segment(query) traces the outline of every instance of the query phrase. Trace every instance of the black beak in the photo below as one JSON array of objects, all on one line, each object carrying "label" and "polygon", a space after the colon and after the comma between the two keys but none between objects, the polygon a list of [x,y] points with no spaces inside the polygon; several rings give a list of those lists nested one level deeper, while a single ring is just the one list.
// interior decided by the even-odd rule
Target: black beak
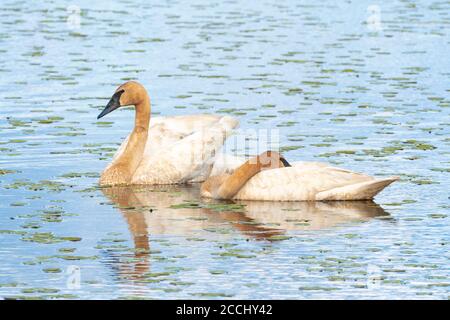
[{"label": "black beak", "polygon": [[114,94],[111,98],[104,110],[98,115],[97,119],[99,119],[106,115],[107,114],[117,109],[121,106],[120,103],[120,96],[123,94],[124,90],[120,90],[115,93]]},{"label": "black beak", "polygon": [[284,167],[291,167],[291,165],[285,158],[281,157],[280,156],[280,161],[283,163]]}]

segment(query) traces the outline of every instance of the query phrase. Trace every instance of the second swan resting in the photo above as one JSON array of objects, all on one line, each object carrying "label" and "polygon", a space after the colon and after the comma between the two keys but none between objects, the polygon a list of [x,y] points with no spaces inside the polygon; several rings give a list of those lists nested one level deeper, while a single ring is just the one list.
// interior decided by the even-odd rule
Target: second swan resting
[{"label": "second swan resting", "polygon": [[247,160],[226,156],[216,160],[210,176],[201,186],[201,195],[205,197],[220,199],[253,200],[282,201],[318,201],[341,200],[370,200],[387,186],[398,179],[398,177],[390,177],[382,179],[376,179],[370,176],[331,166],[325,163],[315,162],[298,162],[290,164],[276,152],[268,151],[254,158]]},{"label": "second swan resting", "polygon": [[287,201],[354,200],[369,200],[398,178],[392,177],[381,179],[315,162],[304,162],[289,164],[278,152],[268,151],[245,162],[239,159],[221,158],[216,155],[232,129],[238,125],[238,121],[228,116],[206,115],[198,115],[156,118],[150,126],[150,100],[147,92],[141,84],[130,80],[118,88],[103,111],[99,114],[98,119],[122,106],[135,105],[135,128],[122,144],[111,162],[101,175],[100,182],[101,186],[144,184],[150,185],[163,184],[178,184],[204,181],[201,187],[201,195],[205,197],[225,199]]}]

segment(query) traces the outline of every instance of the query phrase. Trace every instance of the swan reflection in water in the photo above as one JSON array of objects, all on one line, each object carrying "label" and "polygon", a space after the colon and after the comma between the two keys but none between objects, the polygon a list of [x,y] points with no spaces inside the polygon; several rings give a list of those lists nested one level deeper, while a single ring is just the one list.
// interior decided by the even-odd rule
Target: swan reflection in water
[{"label": "swan reflection in water", "polygon": [[198,186],[117,186],[102,188],[104,195],[119,209],[126,221],[134,242],[134,264],[125,264],[118,267],[119,274],[131,279],[135,279],[149,271],[150,247],[149,235],[165,235],[189,237],[211,237],[211,231],[219,229],[226,232],[214,232],[214,237],[232,238],[237,232],[247,237],[257,240],[270,240],[292,231],[310,231],[331,228],[346,223],[367,221],[374,217],[385,216],[389,215],[378,205],[372,201],[299,202],[239,201],[224,201],[201,199]]}]

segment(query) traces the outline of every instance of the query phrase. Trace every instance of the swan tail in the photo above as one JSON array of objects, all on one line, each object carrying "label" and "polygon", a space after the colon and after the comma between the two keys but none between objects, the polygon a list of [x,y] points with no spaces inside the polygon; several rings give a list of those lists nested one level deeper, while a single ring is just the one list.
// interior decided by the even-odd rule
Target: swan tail
[{"label": "swan tail", "polygon": [[395,176],[387,178],[376,180],[372,180],[354,184],[336,188],[318,193],[316,196],[316,200],[320,201],[343,200],[371,200],[380,192],[385,188],[400,178]]}]

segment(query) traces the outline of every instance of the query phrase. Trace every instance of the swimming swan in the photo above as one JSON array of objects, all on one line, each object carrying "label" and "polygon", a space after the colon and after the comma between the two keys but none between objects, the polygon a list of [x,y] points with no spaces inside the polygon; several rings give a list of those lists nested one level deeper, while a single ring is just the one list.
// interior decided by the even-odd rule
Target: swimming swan
[{"label": "swimming swan", "polygon": [[201,186],[201,193],[203,197],[219,199],[251,200],[286,201],[315,201],[338,200],[370,200],[387,186],[398,179],[398,177],[390,177],[382,179],[378,179],[362,174],[316,162],[301,162],[290,164],[276,152],[268,151],[256,157],[252,158],[245,162],[235,158],[224,158],[216,160],[210,176]]},{"label": "swimming swan", "polygon": [[119,86],[105,108],[96,118],[99,119],[122,106],[135,105],[135,125],[133,130],[117,151],[112,161],[101,174],[99,185],[122,185],[145,184],[153,185],[186,183],[203,181],[209,176],[217,150],[222,146],[226,138],[238,124],[237,120],[229,116],[207,115],[193,115],[153,118],[150,126],[150,100],[146,90],[139,82],[130,81]]}]

